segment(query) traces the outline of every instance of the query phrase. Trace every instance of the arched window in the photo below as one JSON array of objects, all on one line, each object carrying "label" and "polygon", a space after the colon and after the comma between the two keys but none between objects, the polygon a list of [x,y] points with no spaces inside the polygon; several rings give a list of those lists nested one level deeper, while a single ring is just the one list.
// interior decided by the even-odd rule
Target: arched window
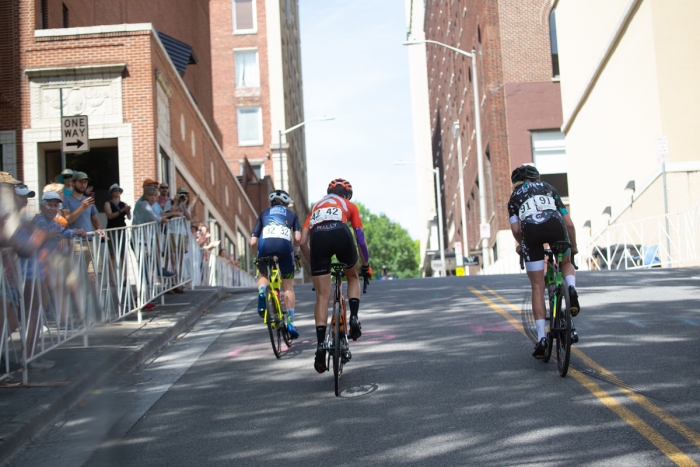
[{"label": "arched window", "polygon": [[552,69],[553,77],[558,77],[560,73],[559,68],[558,54],[557,37],[555,15],[555,11],[553,8],[550,14],[550,40],[552,63]]}]

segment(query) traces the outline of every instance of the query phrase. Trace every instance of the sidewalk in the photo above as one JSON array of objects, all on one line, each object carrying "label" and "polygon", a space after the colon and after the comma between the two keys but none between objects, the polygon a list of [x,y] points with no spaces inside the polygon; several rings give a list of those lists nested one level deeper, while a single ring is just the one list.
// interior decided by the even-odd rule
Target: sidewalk
[{"label": "sidewalk", "polygon": [[[207,311],[213,307],[227,294],[245,294],[254,298],[254,288],[229,289],[217,288],[198,288],[183,295],[165,295],[165,304],[149,312],[143,312],[143,323],[137,324],[135,315],[126,320],[92,329],[88,334],[88,347],[83,347],[83,337],[75,338],[47,354],[46,358],[56,362],[55,367],[39,372],[29,372],[29,387],[13,387],[5,381],[0,383],[0,461],[30,439],[56,416],[76,403],[104,377],[115,372],[127,371],[147,359],[174,337],[187,330]],[[13,381],[21,382],[21,374],[16,374]]]}]

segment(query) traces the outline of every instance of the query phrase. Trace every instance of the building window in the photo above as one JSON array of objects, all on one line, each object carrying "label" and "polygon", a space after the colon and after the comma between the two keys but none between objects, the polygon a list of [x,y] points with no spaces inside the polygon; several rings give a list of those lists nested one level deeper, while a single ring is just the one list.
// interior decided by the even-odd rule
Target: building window
[{"label": "building window", "polygon": [[258,53],[257,49],[252,50],[234,50],[235,74],[235,84],[236,88],[256,88],[260,87],[260,78],[258,58]]},{"label": "building window", "polygon": [[41,28],[44,29],[48,29],[48,0],[41,0],[41,5],[40,3],[41,11]]},{"label": "building window", "polygon": [[258,105],[253,107],[238,107],[237,112],[238,134],[239,146],[263,145],[262,131],[262,116],[261,109]]},{"label": "building window", "polygon": [[293,20],[292,11],[291,0],[285,0],[285,4],[286,20],[287,24],[292,24]]},{"label": "building window", "polygon": [[63,28],[69,28],[69,11],[66,5],[62,3],[62,16]]},{"label": "building window", "polygon": [[550,44],[551,48],[552,68],[553,77],[558,77],[560,74],[558,56],[558,52],[557,37],[555,15],[555,10],[553,9],[550,14]]},{"label": "building window", "polygon": [[567,165],[564,136],[562,132],[558,130],[552,130],[550,131],[535,131],[531,132],[531,136],[533,159],[534,163],[541,175],[541,180],[551,184],[557,191],[562,198],[568,197],[568,192]]},{"label": "building window", "polygon": [[[162,184],[164,183],[170,185],[170,176],[171,174],[170,159],[166,152],[160,147],[160,183]],[[171,194],[174,192],[171,188]]]},{"label": "building window", "polygon": [[233,4],[233,30],[234,34],[248,34],[257,32],[255,4],[254,0],[232,0]]}]

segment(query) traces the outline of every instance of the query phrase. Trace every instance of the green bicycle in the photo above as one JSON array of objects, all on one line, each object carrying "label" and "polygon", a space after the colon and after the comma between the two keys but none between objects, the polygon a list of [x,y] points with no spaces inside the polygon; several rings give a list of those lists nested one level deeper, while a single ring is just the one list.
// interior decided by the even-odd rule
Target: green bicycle
[{"label": "green bicycle", "polygon": [[278,360],[281,356],[281,346],[283,340],[287,348],[291,348],[292,340],[288,330],[288,315],[281,297],[281,287],[282,281],[277,256],[269,257],[258,257],[256,264],[264,264],[266,269],[269,282],[265,292],[266,300],[266,309],[264,317],[264,322],[267,326],[274,354]]},{"label": "green bicycle", "polygon": [[[571,247],[570,242],[560,241],[550,245],[550,250],[545,250],[548,265],[545,275],[545,286],[547,293],[549,331],[547,335],[547,347],[543,360],[546,364],[549,360],[554,346],[557,351],[557,363],[560,376],[565,377],[568,372],[571,346],[578,337],[572,329],[572,319],[571,315],[569,289],[564,280],[560,267],[565,254]],[[572,256],[572,265],[576,266]]]}]

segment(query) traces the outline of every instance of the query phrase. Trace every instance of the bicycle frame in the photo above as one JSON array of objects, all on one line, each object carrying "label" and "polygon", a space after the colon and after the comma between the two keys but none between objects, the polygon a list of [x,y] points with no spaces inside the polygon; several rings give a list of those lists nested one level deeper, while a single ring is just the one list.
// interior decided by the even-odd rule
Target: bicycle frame
[{"label": "bicycle frame", "polygon": [[552,293],[552,289],[557,290],[561,285],[563,281],[563,275],[560,266],[563,260],[563,253],[556,253],[556,263],[554,257],[554,253],[550,250],[546,250],[546,254],[548,253],[547,269],[545,273],[545,285],[549,294],[549,298],[552,302],[551,311],[552,309],[552,316],[550,316],[550,326],[553,319],[554,319],[559,308],[559,293]]},{"label": "bicycle frame", "polygon": [[[272,295],[278,311],[278,317],[281,321],[283,315],[280,297],[283,292],[281,288],[282,282],[276,256],[274,259],[274,265],[271,269],[270,263],[266,261],[267,276],[269,281],[270,286],[273,291]],[[270,311],[269,309],[265,311],[264,324],[268,324],[268,315]]]}]

